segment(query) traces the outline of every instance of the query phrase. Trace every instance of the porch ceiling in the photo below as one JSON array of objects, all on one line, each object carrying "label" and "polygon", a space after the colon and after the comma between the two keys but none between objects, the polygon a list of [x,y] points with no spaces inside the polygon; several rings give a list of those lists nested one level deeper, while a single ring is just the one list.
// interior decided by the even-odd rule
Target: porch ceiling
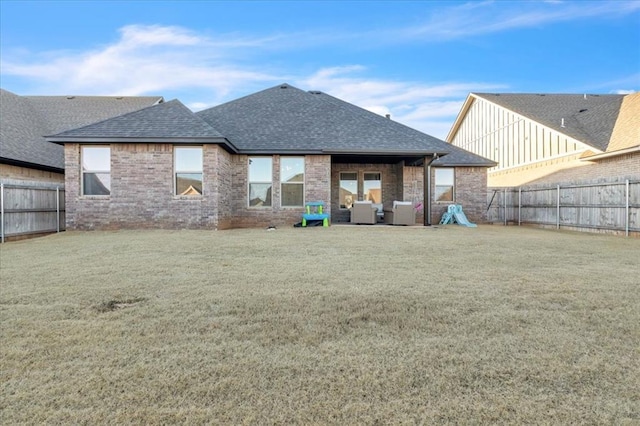
[{"label": "porch ceiling", "polygon": [[[395,155],[387,154],[383,155],[365,154],[332,154],[332,163],[341,164],[395,164],[403,161],[407,165],[416,166],[420,166],[424,165],[425,155]],[[432,158],[432,155],[427,155],[426,158]]]}]

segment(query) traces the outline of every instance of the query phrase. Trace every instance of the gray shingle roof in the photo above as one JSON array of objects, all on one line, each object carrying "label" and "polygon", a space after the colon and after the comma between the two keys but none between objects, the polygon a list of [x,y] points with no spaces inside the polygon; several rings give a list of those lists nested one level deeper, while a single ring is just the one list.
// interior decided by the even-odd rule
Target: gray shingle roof
[{"label": "gray shingle roof", "polygon": [[6,161],[31,164],[36,167],[60,170],[64,169],[63,147],[47,142],[43,136],[58,133],[146,107],[162,101],[162,97],[157,96],[139,97],[70,96],[20,96],[0,88],[0,157]]},{"label": "gray shingle roof", "polygon": [[622,102],[624,95],[559,94],[536,94],[474,93],[475,96],[482,98],[529,118],[555,130],[601,150],[606,151]]},{"label": "gray shingle roof", "polygon": [[94,141],[98,139],[121,140],[149,140],[178,139],[186,141],[196,139],[216,140],[220,142],[224,140],[223,136],[207,123],[192,112],[178,100],[173,100],[82,127],[64,132],[48,137],[49,141],[59,142],[72,141]]},{"label": "gray shingle roof", "polygon": [[481,167],[495,167],[498,163],[465,150],[456,146],[449,144],[450,152],[445,156],[437,159],[431,164],[435,167],[474,166]]},{"label": "gray shingle roof", "polygon": [[286,153],[293,150],[303,153],[406,153],[413,152],[417,154],[448,153],[451,146],[443,141],[323,93],[319,92],[308,92],[284,84],[196,113],[222,133],[242,152]]}]

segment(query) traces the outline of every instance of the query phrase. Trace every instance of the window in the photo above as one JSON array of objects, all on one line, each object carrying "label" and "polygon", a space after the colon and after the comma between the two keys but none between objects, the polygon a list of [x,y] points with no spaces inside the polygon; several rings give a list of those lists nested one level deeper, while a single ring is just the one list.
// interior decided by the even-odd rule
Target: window
[{"label": "window", "polygon": [[340,202],[340,209],[350,209],[352,206],[354,201],[358,200],[358,172],[340,172],[339,194]]},{"label": "window", "polygon": [[175,175],[175,195],[201,195],[203,191],[203,151],[202,147],[174,147]]},{"label": "window", "polygon": [[305,178],[304,161],[304,157],[281,157],[280,179],[281,183],[281,206],[285,207],[304,206],[304,182]]},{"label": "window", "polygon": [[103,196],[110,195],[111,186],[110,167],[110,147],[106,146],[83,146],[81,150],[82,176],[82,195],[94,195]]},{"label": "window", "polygon": [[440,202],[454,202],[454,168],[435,168],[435,201]]},{"label": "window", "polygon": [[382,203],[382,196],[381,173],[375,173],[365,172],[363,176],[363,191],[364,189],[363,199],[366,201],[371,201],[374,203]]},{"label": "window", "polygon": [[249,185],[249,206],[254,207],[267,207],[272,205],[272,157],[249,157],[249,171],[248,175]]}]

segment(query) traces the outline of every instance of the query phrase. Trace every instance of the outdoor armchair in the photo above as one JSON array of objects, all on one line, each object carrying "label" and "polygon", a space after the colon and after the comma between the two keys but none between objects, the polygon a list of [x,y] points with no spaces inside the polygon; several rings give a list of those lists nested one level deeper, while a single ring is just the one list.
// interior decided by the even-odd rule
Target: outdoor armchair
[{"label": "outdoor armchair", "polygon": [[399,225],[415,225],[415,210],[412,202],[408,201],[393,201],[393,209],[384,209],[384,220],[386,224]]},{"label": "outdoor armchair", "polygon": [[362,224],[375,224],[377,221],[377,209],[373,205],[372,201],[355,201],[351,209],[351,223]]}]

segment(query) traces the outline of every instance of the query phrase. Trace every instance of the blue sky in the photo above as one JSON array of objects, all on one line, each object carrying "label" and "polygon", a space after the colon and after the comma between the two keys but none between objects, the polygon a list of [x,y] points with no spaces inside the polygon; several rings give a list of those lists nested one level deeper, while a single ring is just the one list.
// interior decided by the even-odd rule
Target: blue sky
[{"label": "blue sky", "polygon": [[468,92],[625,93],[640,90],[640,1],[319,1],[183,2],[165,1],[22,1],[0,0],[0,85],[5,89],[21,95],[162,95],[168,100],[177,98],[195,111],[286,82],[305,90],[320,90],[380,114],[390,113],[395,120],[444,139]]}]

